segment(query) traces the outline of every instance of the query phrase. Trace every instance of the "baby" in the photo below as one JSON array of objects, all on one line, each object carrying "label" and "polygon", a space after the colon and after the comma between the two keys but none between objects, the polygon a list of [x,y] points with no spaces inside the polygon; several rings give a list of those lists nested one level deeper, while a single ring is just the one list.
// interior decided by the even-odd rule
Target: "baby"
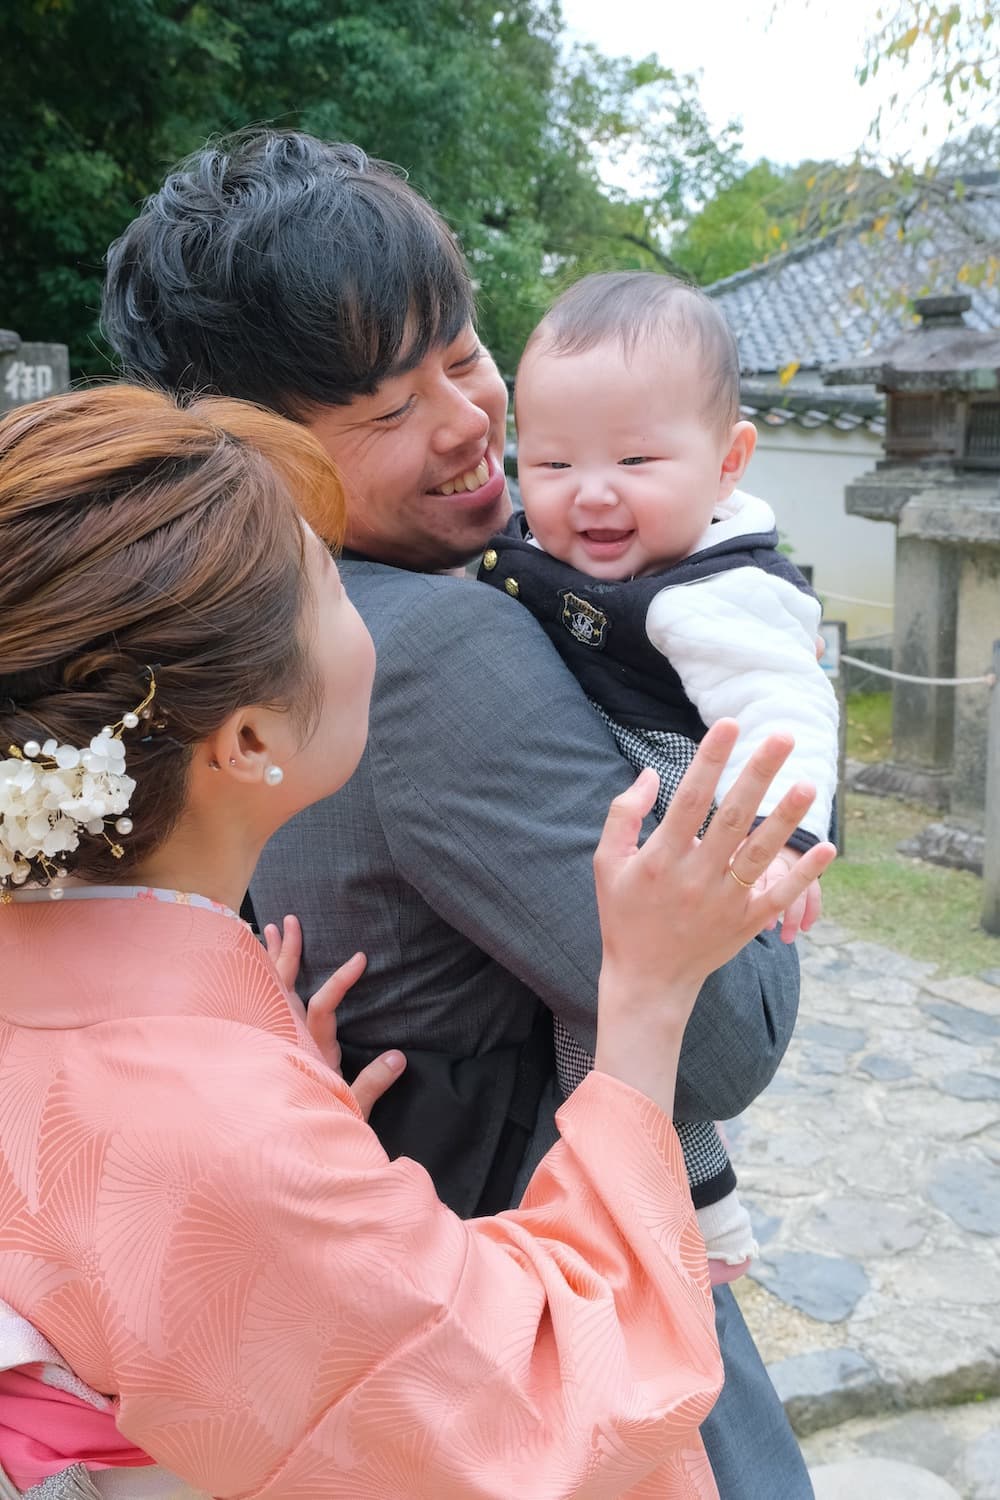
[{"label": "baby", "polygon": [[[827,837],[836,782],[837,699],[814,654],[821,607],[800,574],[780,552],[772,509],[737,488],[755,449],[756,428],[739,418],[739,367],[735,341],[718,308],[700,292],[656,273],[611,273],[587,276],[559,299],[529,339],[517,375],[518,476],[525,509],[485,551],[479,578],[507,591],[536,615],[635,769],[651,765],[661,776],[656,812],[661,817],[706,728],[722,716],[739,721],[740,737],[719,789],[724,796],[758,743],[775,730],[793,734],[796,748],[758,811],[763,818],[793,783],[808,779],[818,790],[810,815],[760,881],[770,885],[809,847]],[[713,1122],[677,1122],[714,1282],[742,1273],[755,1249],[748,1216],[736,1197],[734,1172]],[[556,1021],[556,1047],[561,1088],[569,1092],[593,1061]],[[815,884],[784,917],[781,937],[789,942],[819,916],[819,887]]]}]

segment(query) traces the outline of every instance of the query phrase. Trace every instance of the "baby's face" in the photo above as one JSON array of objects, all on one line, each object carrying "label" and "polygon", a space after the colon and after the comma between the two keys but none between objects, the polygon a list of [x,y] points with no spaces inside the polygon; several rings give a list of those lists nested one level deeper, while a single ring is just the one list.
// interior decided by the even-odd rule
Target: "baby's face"
[{"label": "baby's face", "polygon": [[704,377],[697,349],[666,351],[653,339],[635,349],[627,359],[616,339],[582,353],[554,354],[540,343],[523,360],[517,376],[518,476],[528,523],[545,551],[593,577],[616,581],[657,571],[687,556],[709,524],[717,501],[730,490],[722,468],[730,446],[727,435],[709,425]]}]

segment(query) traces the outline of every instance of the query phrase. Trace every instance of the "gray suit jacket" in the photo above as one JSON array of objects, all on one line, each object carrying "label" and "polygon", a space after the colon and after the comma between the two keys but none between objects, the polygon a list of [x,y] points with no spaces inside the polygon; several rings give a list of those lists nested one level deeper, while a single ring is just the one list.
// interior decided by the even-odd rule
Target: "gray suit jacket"
[{"label": "gray suit jacket", "polygon": [[[364,561],[344,560],[344,581],[372,633],[378,654],[369,746],[356,776],[339,794],[303,812],[268,844],[250,890],[260,922],[298,914],[306,936],[301,992],[309,995],[333,969],[360,948],[368,954],[368,972],[341,1006],[339,1027],[346,1062],[356,1067],[384,1048],[398,1045],[410,1058],[406,1073],[371,1118],[390,1151],[423,1159],[444,1199],[464,1215],[504,1206],[488,1191],[500,1157],[515,1150],[523,1179],[555,1136],[553,1113],[558,1100],[548,1054],[523,1044],[556,1013],[586,1049],[594,1049],[597,981],[601,955],[591,861],[609,803],[633,778],[599,719],[534,619],[515,600],[467,579],[418,574]],[[792,1033],[798,998],[797,957],[772,934],[763,934],[706,982],[685,1035],[675,1107],[678,1119],[728,1119],[742,1111],[772,1077]],[[522,1134],[510,1137],[510,1116]]]}]

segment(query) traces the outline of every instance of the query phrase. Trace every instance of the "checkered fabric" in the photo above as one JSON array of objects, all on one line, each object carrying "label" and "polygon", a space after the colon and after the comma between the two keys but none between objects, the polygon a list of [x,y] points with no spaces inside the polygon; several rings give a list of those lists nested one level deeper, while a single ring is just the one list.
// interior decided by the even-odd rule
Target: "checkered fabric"
[{"label": "checkered fabric", "polygon": [[661,820],[697,750],[697,744],[687,736],[671,732],[623,725],[612,719],[598,703],[589,700],[611,733],[622,756],[637,772],[648,767],[656,771],[661,781],[654,810],[657,821]]},{"label": "checkered fabric", "polygon": [[[612,719],[599,704],[591,700],[593,706],[611,732],[622,755],[637,772],[646,767],[656,770],[661,780],[654,811],[658,821],[662,818],[698,748],[689,737],[672,732],[625,726]],[[689,1181],[693,1189],[719,1178],[719,1198],[728,1190],[729,1158],[713,1122],[674,1121],[683,1152]],[[559,1085],[565,1095],[570,1093],[593,1067],[593,1059],[555,1017],[554,1022],[555,1052]],[[709,1194],[705,1201],[716,1201]],[[728,1185],[722,1186],[723,1175]]]},{"label": "checkered fabric", "polygon": [[[728,1174],[729,1159],[713,1121],[692,1122],[674,1120],[674,1124],[683,1152],[689,1183],[693,1189]],[[559,1083],[564,1094],[568,1094],[593,1067],[593,1059],[568,1032],[558,1019],[554,1017],[555,1054]]]}]

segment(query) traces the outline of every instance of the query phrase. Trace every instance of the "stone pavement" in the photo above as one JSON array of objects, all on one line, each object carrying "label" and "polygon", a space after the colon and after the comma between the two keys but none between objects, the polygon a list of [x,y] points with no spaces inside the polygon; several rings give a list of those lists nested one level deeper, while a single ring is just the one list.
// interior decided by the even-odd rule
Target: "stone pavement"
[{"label": "stone pavement", "polygon": [[934,969],[822,923],[800,945],[804,986],[796,1036],[774,1083],[745,1115],[727,1127],[742,1193],[754,1219],[762,1254],[750,1276],[734,1288],[817,1475],[817,1499],[884,1500],[966,1496],[971,1500],[1000,1500],[1000,1399],[1000,1360],[1000,977],[940,979]]}]

